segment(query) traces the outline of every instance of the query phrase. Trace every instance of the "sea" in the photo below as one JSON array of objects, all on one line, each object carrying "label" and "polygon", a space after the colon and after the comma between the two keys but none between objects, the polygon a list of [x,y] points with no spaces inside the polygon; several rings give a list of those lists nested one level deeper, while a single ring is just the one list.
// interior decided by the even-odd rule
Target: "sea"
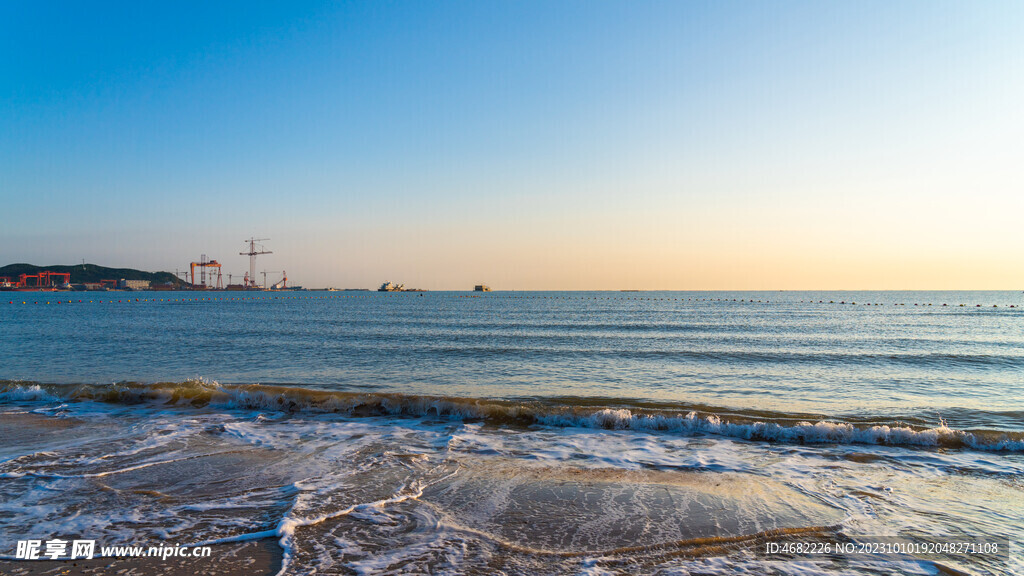
[{"label": "sea", "polygon": [[268,540],[281,552],[268,574],[368,574],[979,575],[1024,574],[1024,294],[1017,292],[402,292],[0,292],[0,559],[15,560],[17,540],[91,538],[104,545],[213,546]]}]

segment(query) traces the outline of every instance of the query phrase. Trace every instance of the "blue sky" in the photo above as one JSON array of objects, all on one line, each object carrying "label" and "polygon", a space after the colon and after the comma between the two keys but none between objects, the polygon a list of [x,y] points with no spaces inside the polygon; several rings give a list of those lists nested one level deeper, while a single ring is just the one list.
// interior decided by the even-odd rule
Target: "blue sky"
[{"label": "blue sky", "polygon": [[238,275],[248,267],[241,241],[253,234],[272,238],[260,269],[287,270],[293,281],[309,286],[372,286],[388,280],[434,289],[461,288],[480,282],[515,289],[650,288],[1016,288],[1024,284],[1018,217],[1024,204],[1019,146],[1024,132],[1024,5],[1010,2],[606,2],[56,3],[8,2],[0,6],[0,262],[91,263],[173,271],[207,253]]}]

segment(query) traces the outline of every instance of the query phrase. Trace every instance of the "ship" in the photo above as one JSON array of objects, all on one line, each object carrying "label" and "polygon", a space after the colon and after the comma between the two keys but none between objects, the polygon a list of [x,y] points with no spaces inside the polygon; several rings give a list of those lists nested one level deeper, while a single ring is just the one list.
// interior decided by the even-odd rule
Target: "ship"
[{"label": "ship", "polygon": [[476,285],[474,289],[474,291],[479,292],[490,292],[491,290],[489,286],[482,284],[480,285]]},{"label": "ship", "polygon": [[404,284],[395,284],[389,281],[382,284],[378,290],[380,292],[400,292],[404,290]]}]

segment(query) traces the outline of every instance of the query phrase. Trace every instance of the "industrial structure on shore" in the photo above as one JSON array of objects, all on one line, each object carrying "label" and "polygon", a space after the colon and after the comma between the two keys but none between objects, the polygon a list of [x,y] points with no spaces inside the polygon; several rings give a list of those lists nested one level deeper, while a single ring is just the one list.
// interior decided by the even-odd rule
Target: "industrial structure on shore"
[{"label": "industrial structure on shore", "polygon": [[253,237],[246,241],[249,245],[249,252],[239,252],[240,255],[247,255],[250,259],[250,271],[245,275],[242,289],[260,289],[255,280],[255,262],[258,255],[270,254],[273,252],[265,250],[263,246],[256,243],[265,241],[270,239],[263,238],[257,239]]},{"label": "industrial structure on shore", "polygon": [[0,277],[0,289],[4,290],[25,291],[49,291],[65,289],[71,289],[70,280],[70,273],[56,272],[48,271],[41,271],[35,274],[21,274],[15,279],[8,277]]},{"label": "industrial structure on shore", "polygon": [[[253,237],[244,241],[248,246],[248,251],[238,253],[243,256],[249,256],[250,263],[249,271],[245,273],[241,284],[231,284],[231,273],[227,287],[223,283],[221,265],[217,260],[208,260],[204,253],[199,262],[191,262],[189,283],[191,290],[219,290],[242,291],[252,290],[256,291],[267,290],[302,290],[301,286],[289,286],[286,272],[282,271],[282,279],[271,286],[267,285],[267,271],[262,271],[263,279],[262,286],[256,282],[256,256],[274,253],[258,243],[270,240],[266,238],[258,238]],[[200,271],[199,283],[196,282],[195,273],[197,267]],[[207,268],[216,269],[209,274],[209,285],[207,281]]]},{"label": "industrial structure on shore", "polygon": [[175,289],[173,285],[152,285],[151,281],[131,279],[105,279],[98,282],[83,282],[72,284],[70,280],[71,273],[47,271],[41,271],[37,274],[22,274],[15,278],[5,277],[0,277],[0,291],[41,291],[46,292],[63,291],[144,290],[168,290]]},{"label": "industrial structure on shore", "polygon": [[[190,282],[194,288],[197,286],[195,279],[195,268],[200,267],[200,286],[204,289],[207,287],[206,268],[216,268],[216,289],[222,289],[222,285],[221,264],[214,260],[208,260],[206,255],[202,253],[200,262],[190,262]],[[213,277],[211,272],[211,282]]]},{"label": "industrial structure on shore", "polygon": [[[225,285],[222,262],[202,254],[197,261],[190,262],[187,269],[174,272],[149,272],[126,268],[109,268],[92,264],[54,265],[45,268],[26,263],[12,264],[0,267],[0,291],[69,291],[143,290],[232,291],[264,291],[303,290],[302,286],[290,286],[286,271],[281,271],[280,281],[268,282],[268,270],[262,270],[262,284],[256,281],[256,257],[274,253],[261,244],[269,239],[252,237],[243,241],[247,249],[238,254],[249,257],[249,271],[245,272],[241,283],[232,283],[233,274],[229,274]],[[417,288],[407,288],[403,284],[390,282],[381,283],[378,292],[425,292],[428,290]],[[490,292],[491,288],[485,284],[474,285],[475,292]],[[325,288],[335,292],[338,288]]]},{"label": "industrial structure on shore", "polygon": [[[202,254],[199,260],[190,262],[187,272],[167,273],[149,273],[137,270],[106,268],[83,262],[81,266],[53,266],[57,268],[70,271],[41,270],[35,266],[24,264],[11,265],[4,270],[9,276],[0,276],[0,291],[119,290],[277,290],[302,290],[302,286],[288,286],[287,272],[281,271],[281,280],[269,286],[267,282],[267,271],[263,271],[263,286],[256,282],[255,260],[258,255],[272,254],[260,243],[269,239],[253,237],[245,241],[249,250],[239,253],[250,257],[250,271],[244,274],[243,284],[230,284],[232,274],[228,274],[228,285],[224,285],[221,263]],[[109,273],[136,277],[137,278],[98,279]],[[79,278],[72,284],[72,274]]]}]

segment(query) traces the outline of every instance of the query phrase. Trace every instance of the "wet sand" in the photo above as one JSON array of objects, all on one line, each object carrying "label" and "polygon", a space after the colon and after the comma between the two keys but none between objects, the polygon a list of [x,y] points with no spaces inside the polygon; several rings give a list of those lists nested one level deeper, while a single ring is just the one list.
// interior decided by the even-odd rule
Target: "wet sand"
[{"label": "wet sand", "polygon": [[[832,542],[879,533],[879,525],[908,525],[908,510],[923,509],[937,524],[917,520],[913,528],[922,534],[940,533],[949,513],[963,519],[996,517],[1020,517],[1018,469],[1004,470],[993,457],[896,448],[802,446],[632,431],[501,426],[436,417],[339,417],[333,414],[286,414],[160,404],[116,405],[82,402],[59,406],[60,416],[14,411],[0,413],[0,457],[0,510],[9,558],[20,538],[87,537],[104,546],[217,543],[208,558],[0,561],[0,574],[13,576],[79,574],[129,576],[255,575],[298,574],[518,574],[522,575],[698,573],[720,576],[736,573],[771,573],[776,563],[813,562],[809,573],[875,574],[871,558],[766,558],[759,552],[767,542]],[[1005,559],[943,557],[938,561],[904,558],[904,574],[963,568],[976,574],[1007,574]],[[974,467],[987,475],[938,475],[949,465]],[[900,467],[925,462],[927,474],[898,474]]]}]

